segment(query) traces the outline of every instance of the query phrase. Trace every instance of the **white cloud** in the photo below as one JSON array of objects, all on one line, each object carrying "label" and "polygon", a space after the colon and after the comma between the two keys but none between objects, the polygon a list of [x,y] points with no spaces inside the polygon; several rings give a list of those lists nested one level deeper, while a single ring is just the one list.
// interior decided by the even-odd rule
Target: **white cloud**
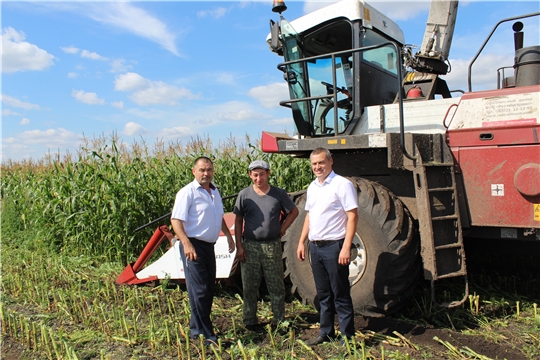
[{"label": "white cloud", "polygon": [[20,71],[33,70],[42,70],[53,65],[54,56],[48,53],[44,50],[33,44],[24,41],[26,36],[23,32],[19,32],[12,28],[8,27],[2,31],[2,72],[7,73],[12,73]]},{"label": "white cloud", "polygon": [[206,17],[210,17],[216,19],[223,17],[228,11],[229,10],[223,7],[219,7],[209,10],[205,10],[197,12],[197,16],[201,18]]},{"label": "white cloud", "polygon": [[81,137],[74,133],[63,128],[59,128],[55,129],[48,129],[44,131],[40,130],[32,130],[26,131],[16,136],[24,141],[29,141],[42,144],[51,147],[63,146],[65,145],[72,144],[74,139],[78,139]]},{"label": "white cloud", "polygon": [[233,84],[235,83],[234,79],[234,75],[230,73],[219,73],[215,78],[218,83],[225,84]]},{"label": "white cloud", "polygon": [[71,96],[80,102],[92,105],[102,105],[106,102],[102,99],[98,98],[97,94],[92,92],[86,92],[82,90],[72,90]]},{"label": "white cloud", "polygon": [[40,130],[29,130],[7,138],[2,138],[2,162],[11,159],[17,161],[17,160],[34,158],[35,159],[42,159],[45,155],[60,156],[59,152],[63,152],[67,150],[73,151],[79,147],[82,141],[82,137],[63,128]]},{"label": "white cloud", "polygon": [[19,108],[23,108],[23,109],[28,110],[35,109],[39,111],[40,107],[39,105],[21,101],[20,100],[10,96],[3,94],[2,95],[2,102],[7,105]]},{"label": "white cloud", "polygon": [[157,136],[159,137],[157,138],[168,139],[175,139],[186,136],[191,136],[196,134],[196,133],[193,129],[189,127],[177,126],[178,127],[165,128],[158,132]]},{"label": "white cloud", "polygon": [[57,153],[59,149],[68,149],[73,150],[78,148],[81,143],[82,137],[74,133],[63,128],[39,130],[29,130],[10,137],[2,139],[2,162],[9,159],[18,160],[26,158],[31,158],[38,159],[43,158],[47,151],[53,154]]},{"label": "white cloud", "polygon": [[125,73],[127,74],[118,75],[115,79],[115,90],[121,91],[132,92],[130,98],[137,104],[141,106],[150,105],[167,105],[172,106],[177,105],[177,100],[182,99],[196,99],[199,97],[193,94],[189,89],[176,87],[176,86],[167,84],[161,81],[152,81],[144,78],[138,74],[134,73]]},{"label": "white cloud", "polygon": [[222,122],[226,123],[237,122],[243,122],[247,123],[270,119],[270,116],[255,109],[254,110],[252,105],[246,102],[238,101],[232,101],[224,103],[208,107],[207,107],[198,116],[194,116],[194,120],[191,122],[206,126]]},{"label": "white cloud", "polygon": [[255,111],[248,109],[240,109],[232,111],[224,111],[217,114],[217,119],[224,121],[242,121],[246,120],[247,121],[259,118],[259,114]]},{"label": "white cloud", "polygon": [[274,119],[269,122],[270,124],[275,125],[280,125],[289,126],[294,123],[293,119],[291,118],[280,118],[278,119]]},{"label": "white cloud", "polygon": [[89,5],[88,11],[85,14],[94,20],[111,26],[125,30],[159,44],[167,50],[178,56],[180,56],[175,44],[176,35],[172,34],[164,23],[142,9],[134,6],[130,3],[126,2],[114,2],[108,3],[101,2]]},{"label": "white cloud", "polygon": [[252,97],[258,100],[263,107],[268,108],[279,108],[279,102],[289,98],[288,88],[286,83],[285,82],[281,83],[276,83],[270,84],[263,86],[254,87],[247,92],[248,96]]},{"label": "white cloud", "polygon": [[13,111],[10,109],[3,109],[2,112],[2,116],[19,116],[22,115],[18,113]]},{"label": "white cloud", "polygon": [[111,102],[111,106],[112,106],[116,108],[123,109],[124,107],[124,102],[122,101],[118,101],[116,102]]},{"label": "white cloud", "polygon": [[141,90],[151,86],[151,81],[144,78],[138,74],[130,72],[125,74],[120,75],[115,78],[115,90],[121,91],[125,91],[129,92]]},{"label": "white cloud", "polygon": [[131,95],[131,99],[137,104],[141,106],[157,104],[173,106],[177,104],[177,99],[193,99],[198,98],[190,92],[192,91],[185,88],[181,88],[161,82],[153,82],[151,87],[134,93]]},{"label": "white cloud", "polygon": [[65,52],[66,53],[73,54],[77,54],[80,50],[80,49],[73,46],[70,46],[66,47],[61,47],[61,50]]},{"label": "white cloud", "polygon": [[130,65],[126,64],[126,60],[124,59],[118,58],[120,59],[113,59],[110,64],[111,68],[110,72],[115,73],[123,73],[127,71],[132,68],[132,65]]},{"label": "white cloud", "polygon": [[78,73],[74,72],[69,72],[71,73],[68,73],[67,77],[73,79],[78,77],[79,76]]},{"label": "white cloud", "polygon": [[[497,85],[497,70],[503,64],[512,65],[514,61],[512,54],[486,54],[479,57],[473,65],[471,69],[471,83],[473,91],[478,91],[492,89],[496,89]],[[442,78],[447,81],[450,90],[461,90],[468,91],[468,69],[470,60],[458,59],[449,59],[453,70]],[[513,76],[513,69],[506,69],[505,76]]]},{"label": "white cloud", "polygon": [[123,131],[122,133],[129,136],[138,135],[142,135],[148,133],[148,130],[146,129],[142,126],[141,125],[134,122],[128,122],[125,126]]},{"label": "white cloud", "polygon": [[26,125],[30,123],[30,120],[27,118],[22,118],[21,122],[20,120],[20,125]]},{"label": "white cloud", "polygon": [[43,2],[39,1],[38,4],[59,11],[65,11],[88,17],[95,21],[113,28],[120,29],[158,44],[167,50],[178,56],[181,56],[176,46],[175,42],[177,34],[171,32],[163,22],[143,9],[136,7],[132,3],[125,1],[114,2],[94,1],[81,2],[75,1]]},{"label": "white cloud", "polygon": [[91,52],[87,50],[82,50],[81,55],[81,57],[86,58],[88,58],[94,60],[98,60],[105,61],[109,59],[100,55],[95,52]]},{"label": "white cloud", "polygon": [[142,110],[139,108],[130,108],[126,110],[128,114],[146,119],[153,119],[153,120],[157,119],[162,120],[166,119],[170,119],[171,117],[171,112],[164,111],[160,109],[152,108],[148,110]]},{"label": "white cloud", "polygon": [[80,49],[73,46],[70,46],[66,47],[61,47],[61,50],[69,54],[79,54],[80,51],[80,55],[82,58],[86,58],[94,60],[100,60],[105,61],[109,59],[100,55],[95,52],[92,52],[88,50],[80,50]]}]

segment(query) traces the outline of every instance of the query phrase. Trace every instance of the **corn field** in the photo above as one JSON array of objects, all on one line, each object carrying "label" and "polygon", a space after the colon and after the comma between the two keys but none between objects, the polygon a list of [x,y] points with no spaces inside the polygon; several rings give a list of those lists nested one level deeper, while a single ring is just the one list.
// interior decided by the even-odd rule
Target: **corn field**
[{"label": "corn field", "polygon": [[[186,145],[178,144],[165,145],[159,142],[152,151],[143,143],[135,143],[129,147],[114,136],[86,141],[78,152],[76,162],[70,155],[63,159],[46,158],[39,162],[24,162],[3,164],[1,189],[2,207],[2,226],[5,231],[15,230],[30,231],[32,236],[21,241],[40,242],[58,252],[75,256],[83,254],[97,256],[106,260],[126,262],[143,248],[155,227],[134,234],[135,229],[171,211],[176,193],[182,187],[193,180],[191,169],[195,158],[204,155],[213,159],[215,170],[214,181],[223,197],[236,194],[251,183],[247,171],[248,164],[255,159],[265,159],[272,167],[270,183],[291,192],[305,188],[312,178],[309,161],[276,154],[264,154],[253,145],[238,146],[233,139],[215,149],[209,139],[195,139]],[[227,211],[231,211],[235,201],[234,197],[224,202]]]}]

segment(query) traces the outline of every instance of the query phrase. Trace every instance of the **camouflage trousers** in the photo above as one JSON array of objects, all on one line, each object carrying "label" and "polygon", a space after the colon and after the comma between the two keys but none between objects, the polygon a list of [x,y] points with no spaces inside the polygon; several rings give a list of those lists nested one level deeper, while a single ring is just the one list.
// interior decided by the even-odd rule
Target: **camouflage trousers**
[{"label": "camouflage trousers", "polygon": [[243,321],[245,325],[254,325],[258,324],[257,309],[258,292],[262,277],[264,275],[270,297],[273,316],[272,322],[276,324],[284,320],[285,310],[284,302],[285,298],[285,293],[281,242],[277,240],[268,242],[244,241],[243,245],[246,255],[246,260],[241,266],[241,272],[243,287]]}]

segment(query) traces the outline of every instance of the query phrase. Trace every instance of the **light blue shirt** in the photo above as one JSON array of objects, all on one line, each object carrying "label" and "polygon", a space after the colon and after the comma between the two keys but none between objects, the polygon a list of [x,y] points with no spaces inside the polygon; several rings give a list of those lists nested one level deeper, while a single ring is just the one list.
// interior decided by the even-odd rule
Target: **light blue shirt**
[{"label": "light blue shirt", "polygon": [[205,189],[195,180],[183,188],[177,193],[171,216],[171,219],[177,219],[182,221],[187,236],[211,243],[215,243],[220,235],[222,221],[224,213],[222,199],[218,190],[214,185],[210,184],[211,194]]},{"label": "light blue shirt", "polygon": [[322,185],[317,178],[308,186],[305,209],[308,213],[309,219],[309,232],[308,236],[310,240],[339,240],[344,238],[346,233],[347,216],[346,212],[353,209],[358,208],[358,203],[356,190],[352,182],[345,178],[336,174],[332,171],[323,182]]}]

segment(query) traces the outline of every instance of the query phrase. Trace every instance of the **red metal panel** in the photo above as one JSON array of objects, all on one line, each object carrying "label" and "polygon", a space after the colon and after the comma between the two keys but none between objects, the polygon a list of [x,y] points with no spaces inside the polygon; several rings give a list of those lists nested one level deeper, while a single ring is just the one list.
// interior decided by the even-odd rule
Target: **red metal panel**
[{"label": "red metal panel", "polygon": [[268,153],[275,153],[279,151],[277,140],[278,140],[276,136],[274,134],[267,132],[263,131],[262,133],[261,142],[261,148],[263,152]]},{"label": "red metal panel", "polygon": [[527,126],[508,126],[502,127],[480,128],[453,130],[447,133],[447,138],[448,144],[452,147],[488,146],[501,145],[536,144],[540,143],[540,125],[536,124]]},{"label": "red metal panel", "polygon": [[[527,228],[531,227],[540,228],[540,218],[535,216],[535,211],[540,205],[540,196],[530,197],[522,195],[516,188],[515,183],[516,172],[529,164],[540,164],[540,144],[525,146],[506,146],[454,148],[452,150],[458,161],[460,169],[463,175],[465,194],[471,218],[471,225],[478,226],[517,227]],[[532,174],[531,179],[524,179],[522,174],[519,180],[522,184],[527,181],[540,182],[535,172],[521,172],[527,174]]]}]

